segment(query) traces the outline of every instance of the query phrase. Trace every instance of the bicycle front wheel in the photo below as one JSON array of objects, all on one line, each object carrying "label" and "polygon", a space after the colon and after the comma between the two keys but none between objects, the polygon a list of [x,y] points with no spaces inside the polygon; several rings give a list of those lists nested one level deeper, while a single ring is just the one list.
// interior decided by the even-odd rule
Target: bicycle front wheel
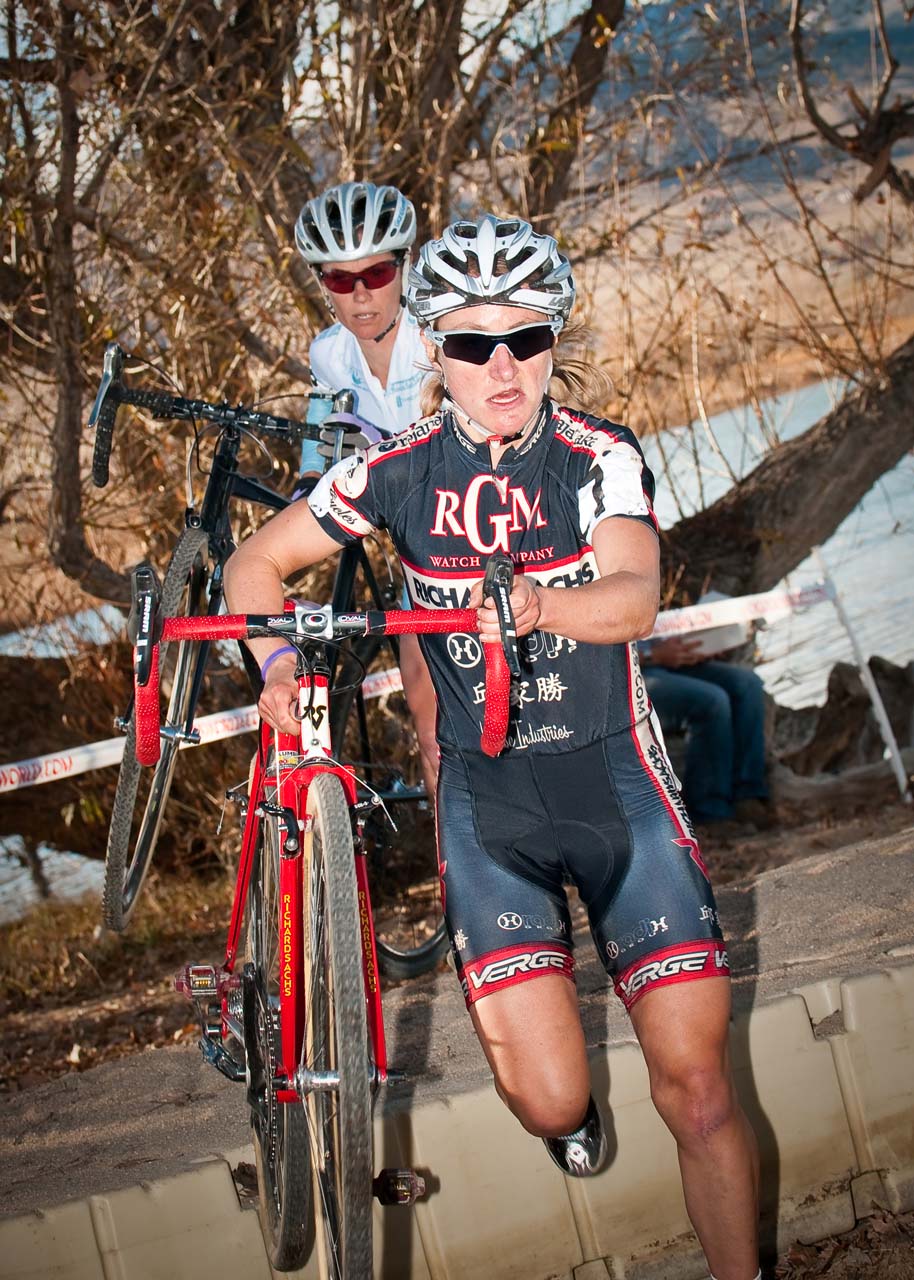
[{"label": "bicycle front wheel", "polygon": [[311,1193],[308,1131],[304,1111],[298,1103],[280,1103],[276,1097],[275,1079],[279,1062],[280,1026],[279,968],[280,960],[279,922],[280,918],[279,881],[281,836],[275,816],[266,816],[262,819],[247,905],[245,961],[242,984],[245,1052],[248,1092],[258,1178],[258,1207],[262,1230],[272,1266],[278,1271],[295,1270],[303,1265],[311,1248],[310,1217]]},{"label": "bicycle front wheel", "polygon": [[[134,909],[154,853],[174,772],[180,742],[174,736],[162,735],[160,759],[152,769],[143,769],[135,760],[136,722],[132,709],[114,800],[106,853],[103,904],[104,924],[110,929],[123,932]],[[162,588],[163,616],[193,616],[206,607],[206,587],[208,579],[208,536],[200,529],[186,529],[178,540],[167,569]],[[182,730],[190,710],[196,652],[194,645],[182,643],[160,646],[161,684],[169,696],[166,729]]]},{"label": "bicycle front wheel", "polygon": [[[332,697],[331,730],[336,758],[353,767],[366,784],[363,799],[374,793],[383,803],[368,814],[364,830],[364,845],[368,859],[379,965],[386,977],[397,980],[411,978],[432,970],[447,950],[448,944],[438,879],[434,806],[424,787],[418,746],[405,703],[385,713],[365,699],[360,688],[343,688]],[[353,645],[353,653],[367,670],[380,671],[397,666],[397,655],[389,639],[369,636]]]},{"label": "bicycle front wheel", "polygon": [[372,1179],[373,1175],[372,1100],[373,1064],[369,1046],[359,907],[350,814],[339,778],[321,773],[308,789],[307,812],[312,821],[310,838],[306,835],[304,866],[304,962],[306,1025],[302,1056],[304,1103],[308,1124],[314,1180],[318,1256],[322,1280],[372,1280]]}]

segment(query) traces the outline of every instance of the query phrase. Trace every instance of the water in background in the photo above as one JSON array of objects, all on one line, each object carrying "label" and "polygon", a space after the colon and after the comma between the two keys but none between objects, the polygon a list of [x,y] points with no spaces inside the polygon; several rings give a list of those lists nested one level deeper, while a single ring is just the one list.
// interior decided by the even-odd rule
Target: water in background
[{"label": "water in background", "polygon": [[[876,654],[903,666],[914,658],[914,459],[910,454],[880,480],[821,549],[866,657]],[[838,384],[818,383],[764,403],[764,426],[747,407],[722,413],[710,420],[713,443],[701,424],[667,432],[659,443],[654,438],[641,442],[657,481],[656,511],[664,528],[712,502],[753,469],[772,441],[797,436],[829,412],[841,395]],[[832,605],[826,602],[772,625],[759,633],[760,673],[770,693],[782,704],[796,707],[825,702],[828,673],[836,661],[853,661],[852,647]],[[821,580],[821,572],[811,556],[781,585],[802,586]]]},{"label": "water in background", "polygon": [[[49,885],[55,901],[78,899],[90,893],[100,901],[104,872],[104,863],[75,853],[58,850],[50,846],[39,845],[37,851],[45,877]],[[42,900],[22,853],[22,839],[17,836],[0,839],[0,925],[19,918]]]},{"label": "water in background", "polygon": [[32,626],[0,637],[0,655],[29,657],[34,659],[64,656],[77,650],[84,645],[108,643],[124,632],[125,615],[113,605],[104,605],[97,609],[85,610],[49,623]]}]

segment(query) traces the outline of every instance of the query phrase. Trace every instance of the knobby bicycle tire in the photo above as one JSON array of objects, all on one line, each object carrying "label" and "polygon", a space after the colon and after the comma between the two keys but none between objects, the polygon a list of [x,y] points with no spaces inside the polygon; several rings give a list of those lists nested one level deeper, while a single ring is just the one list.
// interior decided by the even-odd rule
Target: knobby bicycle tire
[{"label": "knobby bicycle tire", "polygon": [[[144,770],[135,759],[135,711],[131,711],[112,811],[106,853],[103,898],[103,921],[108,928],[120,933],[126,927],[151,864],[173,776],[179,743],[171,738],[161,738],[161,758],[151,770]],[[162,586],[162,616],[190,616],[198,613],[205,602],[205,584],[208,547],[208,535],[200,529],[185,529],[175,546]],[[187,716],[195,650],[193,644],[161,645],[160,660],[164,688],[172,679],[166,723],[181,728]],[[148,774],[148,791],[143,799],[138,799],[143,774]]]},{"label": "knobby bicycle tire", "polygon": [[[391,743],[374,741],[360,689],[344,685],[355,664],[349,662],[342,673],[343,686],[331,699],[331,736],[338,759],[353,766],[383,801],[384,808],[378,807],[367,818],[364,836],[372,895],[379,965],[386,977],[397,980],[413,978],[434,968],[449,947],[439,888],[433,802],[424,793],[419,752],[408,712],[397,723],[404,740],[394,747],[399,762],[391,761]],[[380,666],[395,666],[397,659],[388,639],[375,636],[356,641],[351,652],[368,669],[381,657]]]},{"label": "knobby bicycle tire", "polygon": [[275,817],[263,818],[247,903],[243,992],[247,1081],[258,1181],[258,1209],[263,1234],[273,1268],[280,1271],[295,1270],[303,1265],[312,1248],[311,1209],[311,1175],[308,1128],[302,1105],[277,1101],[274,1084],[280,1039],[279,1016],[279,872],[281,839]]},{"label": "knobby bicycle tire", "polygon": [[350,813],[339,778],[322,773],[313,779],[307,794],[307,812],[313,819],[310,840],[305,840],[303,864],[304,884],[304,983],[306,1022],[302,1059],[304,1070],[335,1077],[338,1084],[306,1092],[304,1101],[310,1136],[319,1270],[323,1280],[372,1280],[372,1066],[368,1035],[359,907]]}]

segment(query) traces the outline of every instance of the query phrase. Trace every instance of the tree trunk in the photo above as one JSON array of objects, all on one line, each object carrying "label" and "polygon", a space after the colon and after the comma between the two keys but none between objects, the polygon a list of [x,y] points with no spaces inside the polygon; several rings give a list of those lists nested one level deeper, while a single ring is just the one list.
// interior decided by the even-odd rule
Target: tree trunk
[{"label": "tree trunk", "polygon": [[914,336],[887,358],[882,378],[851,392],[832,413],[794,440],[776,447],[751,474],[708,508],[677,523],[664,537],[664,564],[672,579],[679,573],[679,597],[691,601],[709,586],[733,596],[770,589],[806,558],[812,548],[825,542],[881,476],[893,468],[914,445]]},{"label": "tree trunk", "polygon": [[541,137],[531,142],[533,153],[527,190],[529,209],[534,220],[549,219],[566,197],[588,111],[604,76],[613,34],[624,15],[625,0],[592,0],[590,7],[581,17],[578,27],[579,34],[559,100],[551,112]]},{"label": "tree trunk", "polygon": [[[80,366],[81,331],[73,245],[75,217],[75,181],[80,129],[75,97],[71,85],[75,62],[69,52],[73,47],[73,12],[65,7],[61,10],[61,36],[57,88],[59,97],[61,130],[59,183],[49,239],[45,240],[45,287],[57,385],[57,404],[52,438],[51,497],[48,514],[48,544],[52,562],[92,594],[121,604],[130,601],[129,582],[92,553],[86,542],[83,522],[80,462],[82,423],[82,380]],[[39,243],[44,233],[38,230]]]}]

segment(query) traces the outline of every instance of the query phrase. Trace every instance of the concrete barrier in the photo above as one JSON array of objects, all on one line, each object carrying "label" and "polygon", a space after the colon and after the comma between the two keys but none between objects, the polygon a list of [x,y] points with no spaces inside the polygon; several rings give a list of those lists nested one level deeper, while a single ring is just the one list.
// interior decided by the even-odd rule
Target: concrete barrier
[{"label": "concrete barrier", "polygon": [[[755,967],[738,967],[732,1049],[738,1092],[760,1139],[765,1229],[770,1244],[820,1240],[880,1207],[914,1209],[914,947],[911,943],[914,884],[914,831],[840,855],[823,855],[719,895],[737,958],[746,947]],[[420,1061],[439,1067],[418,1076],[401,1097],[391,1093],[375,1122],[378,1165],[407,1164],[428,1170],[431,1194],[411,1211],[375,1207],[375,1276],[382,1280],[695,1280],[707,1274],[683,1205],[673,1142],[651,1106],[646,1069],[626,1020],[606,1000],[599,971],[582,956],[578,981],[593,1066],[594,1092],[607,1120],[613,1158],[604,1173],[590,1180],[565,1180],[499,1102],[475,1048],[450,974],[392,992],[387,1018],[394,1050],[416,1059],[415,1027],[421,1010],[426,1017]],[[12,1143],[23,1151],[19,1190],[10,1184],[15,1158],[4,1172],[13,1215],[0,1222],[0,1279],[13,1280],[196,1280],[205,1271],[226,1280],[268,1280],[271,1274],[250,1199],[239,1194],[230,1171],[253,1154],[238,1140],[242,1093],[210,1072],[203,1087],[186,1051],[167,1050],[147,1055],[75,1078],[67,1121],[36,1128],[56,1096],[51,1085],[24,1094]],[[111,1169],[111,1137],[90,1144],[96,1169],[69,1202],[49,1187],[43,1208],[22,1212],[40,1193],[42,1160],[74,1163],[86,1133],[97,1129],[89,1090],[112,1109],[112,1089],[134,1078],[133,1100],[144,1096],[140,1073],[159,1070],[151,1094],[163,1133],[143,1132],[142,1102],[133,1117],[139,1154],[125,1160],[126,1172]],[[183,1095],[208,1117],[202,1133],[188,1130],[175,1149],[182,1119],[159,1107],[159,1095],[174,1102]],[[800,955],[795,931],[824,920],[824,940]],[[129,1170],[147,1158],[150,1178],[138,1184]],[[224,1107],[233,1109],[229,1140],[221,1144]],[[316,1262],[296,1275],[317,1280]],[[181,1073],[178,1087],[162,1070]]]}]

